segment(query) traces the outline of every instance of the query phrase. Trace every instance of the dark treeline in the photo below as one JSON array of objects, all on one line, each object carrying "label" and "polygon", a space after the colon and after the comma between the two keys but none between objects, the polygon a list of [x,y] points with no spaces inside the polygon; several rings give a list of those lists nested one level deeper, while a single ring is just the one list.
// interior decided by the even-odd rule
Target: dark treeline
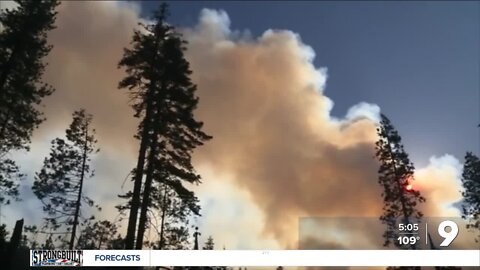
[{"label": "dark treeline", "polygon": [[[44,160],[43,167],[35,175],[32,190],[41,203],[45,218],[42,223],[33,225],[27,216],[10,234],[8,223],[0,226],[0,247],[3,261],[10,267],[9,262],[24,260],[7,256],[12,250],[45,249],[141,249],[145,247],[160,249],[190,249],[199,244],[197,238],[194,244],[189,217],[200,214],[199,200],[186,184],[200,184],[200,177],[193,168],[191,156],[195,148],[212,138],[202,131],[203,123],[195,119],[194,112],[199,101],[196,95],[196,85],[190,80],[191,70],[184,54],[186,42],[175,28],[166,21],[169,14],[167,4],[162,4],[152,17],[152,24],[140,25],[142,29],[133,31],[131,48],[126,48],[123,56],[119,61],[119,68],[125,69],[126,75],[119,83],[119,89],[125,89],[130,98],[134,114],[140,121],[136,132],[132,132],[139,141],[137,165],[132,171],[133,191],[118,196],[125,199],[125,203],[118,206],[119,212],[128,216],[128,226],[126,236],[119,233],[119,220],[97,220],[94,214],[102,209],[86,193],[84,187],[86,181],[96,181],[92,167],[92,158],[98,151],[94,125],[94,116],[82,109],[72,112],[72,121],[64,136],[52,140],[50,152]],[[44,98],[54,92],[53,88],[40,80],[46,66],[45,58],[53,47],[47,42],[47,33],[54,28],[58,0],[43,1],[17,1],[18,8],[7,10],[0,15],[1,26],[0,43],[0,203],[9,204],[11,200],[20,200],[19,187],[22,178],[27,177],[10,157],[13,151],[21,149],[28,150],[33,130],[46,120],[38,108]],[[147,241],[144,236],[147,229],[153,229],[158,235],[156,242]],[[151,228],[154,219],[160,221],[158,227]],[[213,239],[209,240],[206,248],[213,248]]]},{"label": "dark treeline", "polygon": [[[29,261],[28,250],[33,249],[215,249],[214,240],[210,235],[202,246],[198,239],[199,233],[189,221],[192,216],[200,216],[199,198],[187,186],[191,184],[200,184],[201,177],[192,165],[193,150],[213,138],[202,130],[203,124],[194,117],[199,99],[196,94],[196,86],[191,80],[192,71],[184,55],[186,42],[176,28],[167,22],[169,12],[167,4],[161,4],[148,25],[140,24],[141,29],[133,31],[130,47],[126,49],[117,66],[125,71],[125,77],[118,83],[119,93],[129,95],[134,117],[139,119],[138,129],[131,131],[139,143],[136,166],[131,171],[132,190],[119,196],[125,202],[117,206],[120,215],[127,219],[126,235],[120,233],[120,220],[99,220],[95,216],[102,208],[86,194],[84,186],[86,181],[95,181],[93,159],[99,150],[95,136],[95,116],[80,108],[72,108],[72,119],[63,136],[52,140],[49,154],[44,158],[43,167],[33,176],[34,184],[30,187],[42,206],[44,218],[41,224],[33,224],[28,216],[14,224],[0,224],[0,258],[2,269],[26,269]],[[49,31],[55,28],[57,0],[30,1],[17,0],[18,8],[2,11],[0,18],[0,206],[9,205],[12,200],[21,200],[19,189],[22,179],[28,177],[11,157],[14,151],[29,150],[32,133],[45,119],[40,108],[44,98],[55,93],[54,89],[41,80],[46,66],[45,58],[52,49],[47,37]],[[412,223],[420,220],[423,215],[418,209],[418,205],[427,201],[418,190],[412,190],[409,186],[414,179],[414,167],[402,145],[401,138],[388,118],[382,114],[377,131],[379,139],[374,147],[380,164],[378,181],[382,188],[383,213],[379,218],[386,228],[383,234],[385,245],[400,248],[417,249],[415,245],[401,247],[394,241],[397,237],[396,222]],[[480,159],[469,151],[466,155],[462,178],[464,199],[462,203],[463,218],[468,221],[468,229],[480,231]],[[145,239],[146,230],[155,231],[155,240]],[[403,269],[419,269],[419,267],[399,267]],[[456,269],[442,267],[436,269]]]}]

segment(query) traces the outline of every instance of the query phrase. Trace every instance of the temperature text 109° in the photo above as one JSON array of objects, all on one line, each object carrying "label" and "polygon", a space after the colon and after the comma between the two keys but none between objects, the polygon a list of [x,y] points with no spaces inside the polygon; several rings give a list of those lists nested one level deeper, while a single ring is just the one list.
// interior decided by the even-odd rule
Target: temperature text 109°
[{"label": "temperature text 109\u00b0", "polygon": [[398,243],[401,245],[415,245],[419,239],[419,237],[417,236],[399,236],[397,239]]}]

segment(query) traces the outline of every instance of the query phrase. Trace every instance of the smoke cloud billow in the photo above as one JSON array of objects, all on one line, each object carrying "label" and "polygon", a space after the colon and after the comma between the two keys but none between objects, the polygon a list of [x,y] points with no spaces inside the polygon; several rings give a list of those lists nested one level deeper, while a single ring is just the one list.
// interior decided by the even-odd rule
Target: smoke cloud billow
[{"label": "smoke cloud billow", "polygon": [[[378,164],[374,157],[375,127],[381,110],[377,105],[361,102],[350,109],[342,120],[329,115],[334,103],[324,94],[327,80],[327,69],[313,66],[314,50],[302,42],[299,35],[287,30],[267,30],[258,38],[251,37],[248,31],[232,31],[227,13],[223,11],[203,10],[197,26],[181,29],[188,43],[187,59],[191,62],[194,82],[198,85],[199,105],[196,116],[205,123],[205,130],[215,138],[195,152],[195,162],[205,184],[195,187],[202,201],[203,216],[197,221],[203,225],[201,234],[206,238],[210,233],[220,245],[225,244],[229,248],[256,247],[245,242],[256,243],[263,248],[297,248],[298,222],[299,217],[379,217],[382,207],[381,191],[377,181]],[[48,148],[46,142],[64,131],[74,110],[83,107],[93,114],[102,153],[95,160],[97,175],[87,189],[104,205],[104,218],[115,218],[116,194],[121,193],[122,182],[135,163],[138,142],[133,139],[137,124],[125,93],[117,89],[117,83],[125,74],[116,67],[124,48],[128,46],[139,17],[138,6],[107,2],[63,2],[59,9],[58,26],[49,36],[54,48],[48,59],[49,64],[46,78],[57,90],[45,103],[47,121],[35,134],[32,151],[24,163],[32,164],[30,176],[39,168]],[[431,216],[459,214],[447,206],[460,198],[450,190],[459,190],[458,175],[458,161],[453,157],[431,159],[431,165],[418,171],[418,183],[428,200],[424,211]],[[28,209],[36,199],[30,199],[22,208]],[[236,236],[231,234],[231,227],[243,232]],[[381,238],[381,233],[371,232],[374,239]],[[125,190],[131,187],[127,181]]]},{"label": "smoke cloud billow", "polygon": [[[261,209],[265,219],[264,235],[273,237],[284,247],[296,248],[297,240],[298,217],[313,216],[361,217],[365,216],[378,217],[382,208],[381,191],[377,182],[378,163],[374,158],[375,126],[378,121],[380,110],[378,106],[362,102],[352,107],[343,119],[335,119],[329,114],[334,103],[323,94],[327,77],[326,68],[317,69],[313,64],[314,50],[301,42],[299,35],[289,31],[268,30],[261,36],[254,40],[246,33],[230,31],[228,15],[222,11],[203,10],[197,27],[185,30],[185,36],[190,43],[188,53],[194,72],[194,79],[198,84],[201,101],[198,114],[205,122],[205,127],[214,137],[211,143],[200,150],[196,157],[199,163],[208,163],[214,171],[231,173],[236,185],[249,191],[256,205]],[[443,167],[434,164],[420,171],[419,178],[422,184],[429,181],[438,183],[437,178],[430,178],[432,171],[437,173],[452,172],[443,176],[441,185],[422,185],[422,191],[427,197],[443,190],[459,190],[458,175],[454,173],[460,170],[452,158],[443,163]],[[458,213],[451,209],[445,212],[442,206],[457,201],[459,196],[432,196],[433,200],[425,208],[425,215],[439,216]]]}]

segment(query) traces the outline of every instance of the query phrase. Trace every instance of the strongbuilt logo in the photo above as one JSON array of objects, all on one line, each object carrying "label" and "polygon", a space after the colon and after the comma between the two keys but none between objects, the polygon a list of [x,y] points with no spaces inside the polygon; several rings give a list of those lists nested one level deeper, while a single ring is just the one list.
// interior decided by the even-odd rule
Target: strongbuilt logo
[{"label": "strongbuilt logo", "polygon": [[82,266],[83,258],[83,250],[30,250],[30,266]]}]

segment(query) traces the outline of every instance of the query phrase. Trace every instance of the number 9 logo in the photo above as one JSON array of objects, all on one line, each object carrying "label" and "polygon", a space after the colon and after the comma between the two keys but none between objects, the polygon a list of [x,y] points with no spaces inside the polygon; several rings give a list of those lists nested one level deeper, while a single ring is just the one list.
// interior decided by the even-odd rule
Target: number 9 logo
[{"label": "number 9 logo", "polygon": [[[445,247],[449,246],[457,236],[459,231],[457,224],[455,222],[448,220],[441,222],[438,227],[438,232],[440,236],[444,238],[443,242],[439,246]],[[451,230],[448,233],[446,230],[447,227],[450,227]]]}]

